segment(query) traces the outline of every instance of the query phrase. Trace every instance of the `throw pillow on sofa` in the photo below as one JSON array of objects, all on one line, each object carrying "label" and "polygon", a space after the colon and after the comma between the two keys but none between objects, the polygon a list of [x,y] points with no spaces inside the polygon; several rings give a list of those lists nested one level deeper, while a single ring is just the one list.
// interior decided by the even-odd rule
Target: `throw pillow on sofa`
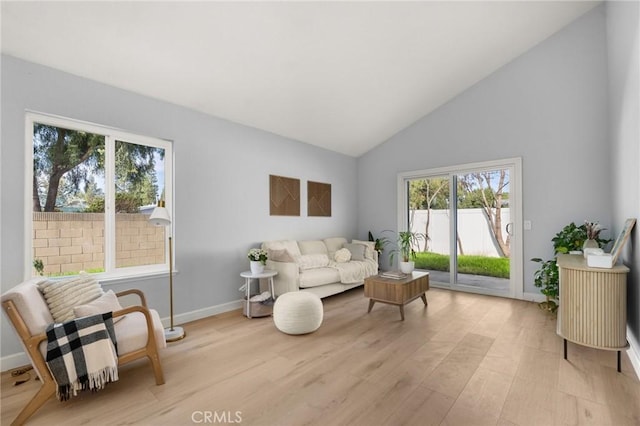
[{"label": "throw pillow on sofa", "polygon": [[295,262],[294,258],[287,249],[282,249],[278,250],[274,249],[268,249],[268,259],[273,261],[282,262]]},{"label": "throw pillow on sofa", "polygon": [[285,249],[293,257],[301,255],[301,253],[297,241],[291,240],[282,240],[278,241],[271,241],[263,242],[261,247],[266,250],[280,250]]},{"label": "throw pillow on sofa", "polygon": [[357,244],[347,243],[348,244],[344,244],[344,248],[346,248],[351,254],[351,260],[358,261],[364,261],[365,259],[365,246],[361,244]]},{"label": "throw pillow on sofa", "polygon": [[365,246],[365,258],[369,259],[374,260],[375,242],[370,241],[356,240],[352,240],[353,245],[354,244],[361,244]]},{"label": "throw pillow on sofa", "polygon": [[343,263],[347,262],[352,259],[351,258],[351,253],[348,249],[344,248],[343,248],[336,251],[334,256],[334,260],[339,263]]},{"label": "throw pillow on sofa", "polygon": [[300,271],[305,271],[303,270],[325,267],[329,265],[329,257],[325,254],[309,254],[305,255],[301,255],[296,258],[296,261],[299,267]]}]

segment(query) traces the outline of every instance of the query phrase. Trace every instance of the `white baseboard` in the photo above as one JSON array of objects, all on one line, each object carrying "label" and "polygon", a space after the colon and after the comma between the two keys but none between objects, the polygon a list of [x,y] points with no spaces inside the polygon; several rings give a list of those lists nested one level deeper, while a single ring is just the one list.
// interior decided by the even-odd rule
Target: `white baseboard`
[{"label": "white baseboard", "polygon": [[538,302],[538,303],[546,301],[546,296],[540,293],[524,293],[522,299],[523,300],[527,301]]},{"label": "white baseboard", "polygon": [[21,352],[3,357],[0,361],[0,366],[1,364],[0,370],[3,372],[24,366],[31,365],[31,363],[25,352]]},{"label": "white baseboard", "polygon": [[630,347],[626,352],[628,356],[635,371],[637,377],[640,379],[640,342],[636,341],[631,333],[631,331],[627,325],[627,337]]},{"label": "white baseboard", "polygon": [[[242,308],[242,300],[238,300],[236,301],[229,302],[222,304],[213,306],[185,313],[179,314],[174,316],[174,323],[177,325],[183,324],[211,316]],[[166,317],[161,319],[164,327],[170,327],[170,317]]]},{"label": "white baseboard", "polygon": [[[176,315],[174,319],[175,324],[182,324],[211,316],[242,308],[242,300],[238,300],[236,301],[230,302]],[[31,365],[29,359],[24,351],[23,352],[5,356],[0,359],[0,371],[4,372],[10,370],[27,365]],[[166,317],[161,319],[163,326],[166,327],[170,327],[170,318]]]}]

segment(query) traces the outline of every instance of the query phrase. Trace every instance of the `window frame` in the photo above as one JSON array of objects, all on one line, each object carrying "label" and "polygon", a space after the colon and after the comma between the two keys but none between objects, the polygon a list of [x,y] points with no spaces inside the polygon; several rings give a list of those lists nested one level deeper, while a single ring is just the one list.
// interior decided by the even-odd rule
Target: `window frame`
[{"label": "window frame", "polygon": [[[397,230],[407,229],[409,224],[409,206],[408,182],[414,179],[434,177],[448,177],[451,186],[455,187],[452,175],[459,173],[465,173],[477,171],[487,171],[499,168],[510,168],[513,172],[510,178],[510,185],[512,189],[509,194],[510,208],[514,232],[511,241],[511,247],[512,251],[510,277],[510,287],[508,297],[523,299],[524,295],[523,256],[524,256],[523,243],[524,238],[523,231],[523,218],[522,157],[516,157],[479,162],[397,173]],[[450,247],[455,247],[455,234],[457,215],[453,215],[453,219],[450,223]],[[475,291],[467,287],[464,291],[491,294],[491,292],[483,291]],[[457,272],[453,264],[453,255],[450,269],[452,274]],[[456,289],[457,284],[448,285],[444,288]]]},{"label": "window frame", "polygon": [[[39,112],[27,111],[25,115],[25,167],[24,206],[25,210],[24,237],[25,242],[24,259],[24,280],[32,279],[33,261],[33,218],[32,214],[33,144],[34,124],[38,123],[102,135],[105,139],[105,193],[104,266],[105,272],[91,274],[102,282],[115,281],[130,278],[139,278],[167,274],[169,270],[169,253],[168,240],[171,236],[174,251],[173,262],[175,267],[175,244],[174,231],[175,227],[174,194],[174,165],[175,157],[172,141],[133,133],[111,127],[74,119]],[[115,248],[116,236],[115,194],[115,141],[144,145],[164,149],[164,194],[165,206],[171,214],[171,223],[165,233],[165,263],[159,264],[116,268]]]}]

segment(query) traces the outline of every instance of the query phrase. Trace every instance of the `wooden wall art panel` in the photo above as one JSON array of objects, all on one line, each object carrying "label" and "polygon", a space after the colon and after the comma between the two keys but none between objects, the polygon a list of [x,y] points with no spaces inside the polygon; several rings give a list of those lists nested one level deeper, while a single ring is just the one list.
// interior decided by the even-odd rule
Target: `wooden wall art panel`
[{"label": "wooden wall art panel", "polygon": [[307,189],[308,197],[308,216],[312,216],[331,217],[331,184],[308,181]]},{"label": "wooden wall art panel", "polygon": [[300,216],[300,180],[281,176],[270,175],[270,215],[289,216]]}]

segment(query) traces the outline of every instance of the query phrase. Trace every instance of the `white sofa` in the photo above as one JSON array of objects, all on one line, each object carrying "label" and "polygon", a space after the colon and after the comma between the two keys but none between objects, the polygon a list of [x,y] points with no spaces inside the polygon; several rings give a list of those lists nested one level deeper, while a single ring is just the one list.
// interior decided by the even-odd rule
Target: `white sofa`
[{"label": "white sofa", "polygon": [[322,298],[362,285],[366,277],[377,274],[378,270],[378,259],[373,242],[354,240],[350,242],[344,237],[334,237],[321,240],[298,241],[292,240],[268,241],[262,244],[262,248],[268,251],[267,268],[278,272],[274,279],[275,292],[277,296],[292,291],[306,291],[314,293]]}]

